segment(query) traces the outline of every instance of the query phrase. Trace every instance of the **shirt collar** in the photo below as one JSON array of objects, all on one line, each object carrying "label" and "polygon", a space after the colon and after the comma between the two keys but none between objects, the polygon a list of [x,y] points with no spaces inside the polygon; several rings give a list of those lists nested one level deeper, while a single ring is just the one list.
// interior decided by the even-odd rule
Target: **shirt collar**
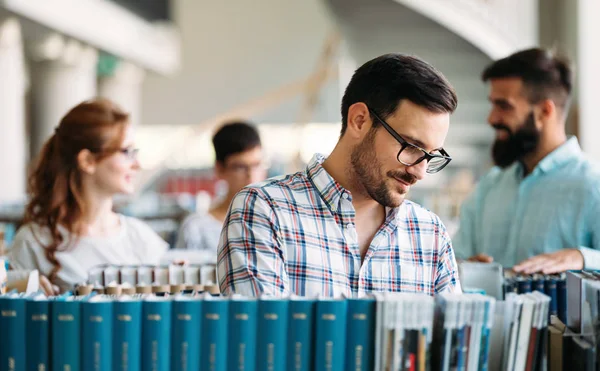
[{"label": "shirt collar", "polygon": [[330,174],[323,168],[322,164],[325,160],[325,157],[321,154],[316,153],[309,163],[306,170],[308,177],[312,182],[316,189],[320,193],[321,197],[332,211],[337,213],[340,205],[340,199],[343,197],[347,197],[351,202],[351,194],[332,178]]},{"label": "shirt collar", "polygon": [[[325,160],[325,156],[317,153],[313,157],[307,166],[307,175],[331,211],[338,214],[342,197],[347,198],[351,203],[352,199],[351,192],[342,187],[324,168],[322,164]],[[386,220],[396,220],[399,214],[399,210],[404,206],[405,202],[403,202],[400,207],[393,208],[389,207],[385,207],[386,215]]]},{"label": "shirt collar", "polygon": [[540,161],[534,170],[534,173],[538,172],[547,173],[562,166],[572,160],[581,157],[582,152],[576,137],[572,136],[563,144],[549,154]]}]

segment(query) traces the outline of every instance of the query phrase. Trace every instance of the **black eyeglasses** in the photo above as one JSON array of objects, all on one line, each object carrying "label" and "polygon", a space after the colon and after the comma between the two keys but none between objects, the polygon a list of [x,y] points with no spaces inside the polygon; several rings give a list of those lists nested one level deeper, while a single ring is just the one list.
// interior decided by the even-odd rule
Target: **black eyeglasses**
[{"label": "black eyeglasses", "polygon": [[408,142],[404,139],[386,122],[377,115],[373,110],[369,109],[370,113],[379,121],[389,134],[393,136],[402,146],[397,155],[397,160],[405,166],[412,166],[416,165],[424,160],[427,161],[427,173],[436,173],[440,171],[449,164],[452,159],[448,153],[443,149],[436,150],[432,152],[428,152],[424,149],[420,147]]},{"label": "black eyeglasses", "polygon": [[127,158],[131,160],[135,160],[136,159],[140,149],[136,148],[126,147],[128,148],[122,148],[118,151],[124,154]]}]

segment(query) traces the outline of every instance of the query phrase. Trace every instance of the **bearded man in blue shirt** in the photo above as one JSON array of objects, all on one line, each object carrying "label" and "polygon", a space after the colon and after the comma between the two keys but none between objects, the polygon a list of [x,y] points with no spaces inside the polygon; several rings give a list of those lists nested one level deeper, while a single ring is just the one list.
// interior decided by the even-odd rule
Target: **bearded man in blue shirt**
[{"label": "bearded man in blue shirt", "polygon": [[547,274],[574,269],[600,269],[600,172],[598,167],[586,159],[575,137],[566,137],[565,123],[571,99],[573,74],[568,62],[545,50],[536,48],[518,52],[491,64],[483,73],[482,78],[490,87],[489,99],[492,105],[488,120],[496,135],[492,153],[496,165],[480,182],[461,210],[460,228],[452,242],[459,258],[483,262],[495,261],[518,272],[529,273],[539,272]]}]

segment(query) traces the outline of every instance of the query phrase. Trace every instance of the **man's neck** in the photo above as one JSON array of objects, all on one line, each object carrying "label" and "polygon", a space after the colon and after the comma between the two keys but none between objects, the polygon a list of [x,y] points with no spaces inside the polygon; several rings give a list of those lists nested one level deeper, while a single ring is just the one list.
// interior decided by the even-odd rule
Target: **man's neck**
[{"label": "man's neck", "polygon": [[234,195],[228,194],[225,198],[214,207],[209,210],[209,214],[219,221],[224,221],[230,204],[233,199]]},{"label": "man's neck", "polygon": [[543,159],[562,145],[567,141],[567,137],[564,132],[556,135],[548,139],[542,139],[538,148],[532,153],[524,157],[522,161],[525,171],[525,175],[530,174],[535,168]]},{"label": "man's neck", "polygon": [[326,172],[342,187],[352,194],[352,203],[355,209],[356,214],[368,214],[380,212],[383,207],[369,196],[364,189],[361,189],[357,182],[352,179],[353,173],[347,170],[349,167],[348,161],[349,155],[341,154],[340,151],[336,151],[337,147],[325,161],[324,161],[322,165]]}]

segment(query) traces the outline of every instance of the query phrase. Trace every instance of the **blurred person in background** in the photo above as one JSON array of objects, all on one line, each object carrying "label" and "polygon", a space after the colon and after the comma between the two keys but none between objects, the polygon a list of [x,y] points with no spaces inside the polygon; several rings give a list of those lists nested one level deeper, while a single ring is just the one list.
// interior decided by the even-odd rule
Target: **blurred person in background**
[{"label": "blurred person in background", "polygon": [[24,224],[17,233],[8,255],[10,267],[14,272],[13,286],[18,286],[15,281],[19,273],[23,273],[23,279],[32,270],[39,269],[41,287],[48,294],[70,290],[77,284],[87,280],[89,268],[101,264],[129,265],[140,264],[157,264],[169,246],[148,226],[140,220],[115,213],[113,209],[113,197],[117,194],[131,194],[134,190],[134,177],[140,168],[134,141],[134,132],[129,122],[128,115],[108,100],[98,99],[84,102],[76,106],[64,116],[51,138],[45,143],[29,182],[30,201],[26,209]]},{"label": "blurred person in background", "polygon": [[322,295],[329,297],[344,295],[351,297],[374,291],[436,293],[461,291],[455,259],[449,236],[441,220],[434,214],[419,205],[404,199],[410,187],[429,173],[439,172],[452,160],[443,147],[448,130],[450,115],[458,104],[454,90],[442,74],[418,58],[397,54],[387,54],[363,64],[354,74],[341,101],[342,129],[338,143],[328,158],[316,154],[304,171],[282,177],[277,177],[243,189],[232,201],[221,236],[217,270],[221,293],[257,296],[263,293],[279,296],[294,294],[302,296]]},{"label": "blurred person in background", "polygon": [[198,212],[187,217],[183,222],[177,237],[176,248],[180,249],[201,250],[211,252],[216,255],[218,242],[224,221],[231,201],[237,192],[247,185],[264,180],[267,173],[259,134],[255,126],[247,122],[238,121],[225,124],[219,128],[212,139],[216,160],[214,169],[217,178],[227,182],[227,194],[220,200],[207,212]]},{"label": "blurred person in background", "polygon": [[493,63],[483,71],[482,80],[489,83],[489,100],[493,104],[487,120],[496,133],[492,154],[496,166],[481,180],[471,196],[462,206],[459,230],[453,241],[458,257],[483,262],[495,261],[518,272],[531,273],[535,272],[552,273],[575,269],[600,269],[600,223],[596,220],[600,212],[600,170],[584,156],[576,137],[566,137],[565,124],[571,100],[573,75],[569,62],[546,50],[536,48],[518,52]]}]

